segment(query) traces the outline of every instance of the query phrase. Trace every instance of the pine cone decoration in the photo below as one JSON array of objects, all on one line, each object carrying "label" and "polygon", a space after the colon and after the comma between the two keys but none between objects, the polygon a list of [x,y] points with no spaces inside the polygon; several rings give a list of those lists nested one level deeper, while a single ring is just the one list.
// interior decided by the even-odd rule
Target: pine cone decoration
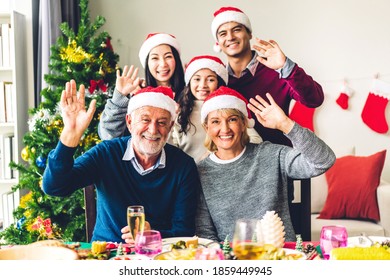
[{"label": "pine cone decoration", "polygon": [[261,224],[264,244],[268,244],[272,245],[277,248],[281,248],[284,246],[285,238],[285,232],[283,223],[281,219],[275,211],[267,211],[265,215],[263,217],[261,221]]},{"label": "pine cone decoration", "polygon": [[315,246],[311,243],[308,244],[304,247],[303,252],[307,255],[314,251],[316,251],[316,250]]}]

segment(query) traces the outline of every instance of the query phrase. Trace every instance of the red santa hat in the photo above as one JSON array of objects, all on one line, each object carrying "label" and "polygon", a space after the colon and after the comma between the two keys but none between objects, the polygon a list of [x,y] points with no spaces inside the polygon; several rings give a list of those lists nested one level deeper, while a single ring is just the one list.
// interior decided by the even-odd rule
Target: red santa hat
[{"label": "red santa hat", "polygon": [[248,102],[246,98],[236,91],[232,89],[227,87],[222,86],[212,93],[205,99],[201,109],[201,122],[203,123],[210,112],[220,109],[236,109],[240,111],[243,115],[247,117],[248,123],[248,127],[250,128],[254,127],[255,122],[251,115],[250,110],[247,108]]},{"label": "red santa hat", "polygon": [[160,33],[151,33],[147,35],[147,36],[139,51],[139,55],[140,61],[143,67],[145,68],[146,59],[150,51],[154,48],[162,44],[166,44],[169,45],[177,50],[180,56],[180,46],[175,36],[171,35],[172,34]]},{"label": "red santa hat", "polygon": [[174,100],[174,94],[171,88],[162,86],[154,87],[149,86],[140,90],[131,97],[128,106],[127,114],[131,114],[135,110],[142,107],[146,106],[150,106],[159,108],[164,109],[170,112],[172,119],[176,119],[176,103]]},{"label": "red santa hat", "polygon": [[209,69],[214,72],[227,84],[228,82],[228,72],[225,65],[224,64],[218,57],[207,55],[204,55],[200,56],[196,56],[190,60],[190,61],[187,65],[185,72],[185,83],[188,85],[193,75],[198,71],[202,69]]},{"label": "red santa hat", "polygon": [[212,22],[211,27],[212,34],[215,40],[216,40],[216,44],[214,46],[214,51],[219,52],[221,51],[217,41],[217,32],[220,26],[228,22],[236,22],[242,24],[252,32],[252,29],[250,21],[247,15],[241,10],[237,8],[233,7],[221,7],[220,9],[215,12],[214,13],[214,18]]}]

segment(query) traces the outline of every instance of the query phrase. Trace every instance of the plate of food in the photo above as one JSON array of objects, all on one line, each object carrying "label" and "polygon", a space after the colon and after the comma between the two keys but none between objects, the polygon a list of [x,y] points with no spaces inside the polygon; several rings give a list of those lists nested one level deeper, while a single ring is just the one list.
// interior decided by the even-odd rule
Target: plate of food
[{"label": "plate of food", "polygon": [[180,250],[185,249],[202,247],[215,248],[220,248],[220,244],[217,242],[209,239],[201,238],[196,237],[198,236],[194,236],[192,237],[184,237],[164,238],[162,241],[163,245],[162,252],[170,251],[174,249]]},{"label": "plate of food", "polygon": [[285,256],[287,257],[282,259],[293,260],[306,260],[307,258],[307,257],[303,252],[296,250],[284,248],[283,249],[285,252]]},{"label": "plate of food", "polygon": [[363,236],[356,236],[348,237],[347,243],[347,247],[370,247],[374,245],[382,245],[382,243],[386,243],[390,245],[390,237],[378,236],[365,236],[361,235]]}]

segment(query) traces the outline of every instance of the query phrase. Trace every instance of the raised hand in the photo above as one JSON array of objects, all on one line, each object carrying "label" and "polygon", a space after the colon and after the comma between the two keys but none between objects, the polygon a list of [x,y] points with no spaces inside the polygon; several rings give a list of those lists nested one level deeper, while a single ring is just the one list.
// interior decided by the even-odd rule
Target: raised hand
[{"label": "raised hand", "polygon": [[60,105],[64,124],[64,128],[61,134],[60,139],[63,144],[69,147],[76,147],[79,143],[80,139],[92,120],[94,113],[96,109],[96,100],[92,100],[87,112],[85,106],[85,89],[84,85],[80,85],[79,89],[79,93],[77,94],[76,82],[73,80],[69,81],[71,82],[67,82],[61,96]]},{"label": "raised hand", "polygon": [[276,41],[273,40],[267,41],[256,38],[257,44],[253,45],[254,49],[259,52],[260,56],[257,56],[257,60],[261,63],[270,68],[274,70],[277,70],[283,67],[287,58],[280,48]]},{"label": "raised hand", "polygon": [[248,107],[255,115],[260,124],[267,128],[277,129],[283,131],[281,132],[287,133],[293,128],[294,123],[284,112],[277,104],[268,92],[266,95],[269,101],[269,103],[264,99],[258,95],[255,96],[255,98],[251,98],[249,101]]},{"label": "raised hand", "polygon": [[122,74],[121,75],[120,70],[117,70],[116,87],[117,90],[123,95],[125,95],[132,94],[141,88],[141,85],[145,82],[139,78],[138,75],[138,68],[136,68],[132,64],[129,68],[126,64],[126,66],[124,66]]}]

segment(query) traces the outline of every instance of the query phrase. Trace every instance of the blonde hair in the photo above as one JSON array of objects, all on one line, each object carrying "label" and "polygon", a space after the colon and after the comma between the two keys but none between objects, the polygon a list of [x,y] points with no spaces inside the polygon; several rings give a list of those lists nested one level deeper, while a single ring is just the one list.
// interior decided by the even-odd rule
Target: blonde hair
[{"label": "blonde hair", "polygon": [[[219,109],[217,110],[218,112],[227,114],[232,115],[237,115],[241,120],[246,128],[248,124],[248,122],[247,117],[240,111],[236,109],[228,108],[222,108],[224,109]],[[204,142],[204,146],[211,152],[216,152],[218,149],[214,142],[211,139],[207,133],[206,132],[206,137]],[[247,129],[245,129],[242,134],[241,139],[241,145],[244,147],[249,143],[250,139],[248,134]],[[206,129],[207,129],[208,115],[207,115],[202,125]]]}]

